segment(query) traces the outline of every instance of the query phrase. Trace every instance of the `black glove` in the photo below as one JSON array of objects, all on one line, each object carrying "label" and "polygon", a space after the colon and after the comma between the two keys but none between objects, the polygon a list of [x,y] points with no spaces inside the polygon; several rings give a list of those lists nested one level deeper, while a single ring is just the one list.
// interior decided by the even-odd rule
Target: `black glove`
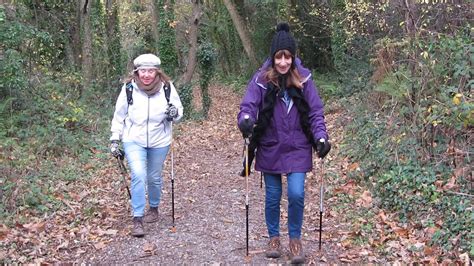
[{"label": "black glove", "polygon": [[110,146],[110,151],[113,156],[117,158],[123,158],[123,153],[119,148],[119,140],[112,140]]},{"label": "black glove", "polygon": [[322,138],[316,143],[316,151],[318,155],[319,158],[323,158],[328,154],[331,149],[331,144],[326,140]]},{"label": "black glove", "polygon": [[254,125],[254,121],[252,119],[251,120],[247,114],[243,120],[242,119],[238,126],[243,135],[244,138],[247,138],[251,136],[253,132]]},{"label": "black glove", "polygon": [[172,121],[176,118],[178,117],[178,110],[174,105],[170,103],[168,106],[166,111],[165,112],[166,116],[167,114],[167,121]]}]

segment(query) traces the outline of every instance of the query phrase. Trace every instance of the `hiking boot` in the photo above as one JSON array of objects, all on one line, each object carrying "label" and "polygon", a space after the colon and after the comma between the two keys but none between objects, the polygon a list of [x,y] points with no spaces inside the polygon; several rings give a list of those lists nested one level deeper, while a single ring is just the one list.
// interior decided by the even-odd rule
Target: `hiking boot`
[{"label": "hiking boot", "polygon": [[158,221],[158,207],[150,207],[150,208],[147,213],[146,213],[144,218],[144,222],[149,223],[153,223],[157,221]]},{"label": "hiking boot", "polygon": [[295,239],[290,239],[289,246],[290,255],[290,259],[292,264],[300,264],[304,263],[305,259],[302,246],[301,240],[299,239],[293,238]]},{"label": "hiking boot", "polygon": [[141,217],[134,217],[133,220],[133,227],[131,233],[132,236],[139,237],[143,237],[145,234],[143,224],[143,218]]},{"label": "hiking boot", "polygon": [[266,257],[269,258],[279,258],[281,255],[281,249],[280,240],[278,236],[273,236],[275,237],[271,237],[268,243],[267,249],[265,253]]}]

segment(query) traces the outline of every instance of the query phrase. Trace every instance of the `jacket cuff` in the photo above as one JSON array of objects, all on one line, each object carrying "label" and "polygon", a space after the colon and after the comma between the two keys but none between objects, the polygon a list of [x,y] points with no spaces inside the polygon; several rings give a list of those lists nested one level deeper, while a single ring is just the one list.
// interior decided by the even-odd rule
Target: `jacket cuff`
[{"label": "jacket cuff", "polygon": [[326,139],[324,140],[328,141],[328,136],[324,134],[320,134],[315,136],[315,141],[318,142],[319,142],[320,139]]},{"label": "jacket cuff", "polygon": [[114,140],[120,140],[120,137],[118,133],[113,133],[109,140],[111,141]]}]

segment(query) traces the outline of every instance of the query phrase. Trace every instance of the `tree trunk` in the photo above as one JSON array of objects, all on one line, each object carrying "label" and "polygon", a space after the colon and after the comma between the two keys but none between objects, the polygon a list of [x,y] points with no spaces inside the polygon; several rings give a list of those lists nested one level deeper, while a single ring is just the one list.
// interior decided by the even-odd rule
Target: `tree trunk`
[{"label": "tree trunk", "polygon": [[106,45],[106,49],[108,57],[108,64],[107,77],[111,77],[109,82],[113,82],[109,85],[116,86],[120,81],[120,75],[124,73],[122,73],[123,67],[122,69],[121,54],[122,50],[121,47],[118,16],[118,5],[116,0],[106,0],[106,9],[107,19],[106,23],[107,27],[106,30],[107,38]]},{"label": "tree trunk", "polygon": [[89,87],[92,81],[93,74],[92,69],[92,40],[91,23],[90,12],[91,8],[91,4],[89,0],[81,0],[81,17],[83,38],[82,53],[82,62],[83,84],[83,88]]},{"label": "tree trunk", "polygon": [[191,23],[189,30],[189,46],[190,44],[188,55],[188,60],[185,73],[183,77],[183,83],[186,84],[191,82],[196,67],[197,59],[196,61],[197,55],[197,51],[198,29],[199,25],[202,14],[201,9],[200,0],[193,0],[193,7]]},{"label": "tree trunk", "polygon": [[159,4],[157,0],[152,0],[151,3],[152,24],[151,26],[154,40],[154,46],[157,50],[158,46],[158,41],[160,36],[159,31],[159,18],[160,18],[159,14],[159,10],[158,6]]},{"label": "tree trunk", "polygon": [[415,19],[416,13],[414,0],[403,0],[403,5],[405,9],[405,28],[406,32],[409,37],[415,37],[416,32],[416,28]]},{"label": "tree trunk", "polygon": [[115,26],[117,22],[116,19],[116,15],[115,0],[106,0],[105,6],[106,10],[107,22],[107,27],[106,32],[107,30],[107,36],[110,37],[114,35],[115,33]]},{"label": "tree trunk", "polygon": [[81,18],[81,1],[77,1],[75,5],[75,19],[73,23],[69,29],[70,40],[72,52],[73,54],[74,65],[77,70],[79,70],[82,61],[81,50],[81,42],[82,44],[81,37],[81,23],[82,25]]},{"label": "tree trunk", "polygon": [[231,0],[224,0],[224,3],[232,19],[233,23],[236,28],[243,45],[250,62],[254,67],[255,69],[258,65],[258,63],[256,59],[252,45],[252,43],[249,36],[250,36],[249,32],[247,31],[242,19]]},{"label": "tree trunk", "polygon": [[[416,13],[414,0],[402,0],[402,4],[405,10],[405,28],[406,34],[411,43],[416,42],[415,37],[416,39]],[[413,78],[416,76],[416,68],[417,56],[418,50],[417,52],[414,46],[413,49],[409,56],[409,69]],[[414,82],[410,91],[410,101],[413,108],[416,104],[417,98]]]}]

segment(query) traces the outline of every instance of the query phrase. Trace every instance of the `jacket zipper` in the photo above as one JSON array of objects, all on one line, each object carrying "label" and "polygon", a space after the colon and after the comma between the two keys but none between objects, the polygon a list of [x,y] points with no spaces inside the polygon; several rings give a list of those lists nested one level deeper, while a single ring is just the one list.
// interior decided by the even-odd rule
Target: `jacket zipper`
[{"label": "jacket zipper", "polygon": [[148,100],[147,113],[146,131],[147,145],[147,149],[149,145],[149,133],[148,135],[149,131],[148,129],[149,119],[149,115],[150,107],[149,103],[150,99],[150,96],[148,96]]}]

